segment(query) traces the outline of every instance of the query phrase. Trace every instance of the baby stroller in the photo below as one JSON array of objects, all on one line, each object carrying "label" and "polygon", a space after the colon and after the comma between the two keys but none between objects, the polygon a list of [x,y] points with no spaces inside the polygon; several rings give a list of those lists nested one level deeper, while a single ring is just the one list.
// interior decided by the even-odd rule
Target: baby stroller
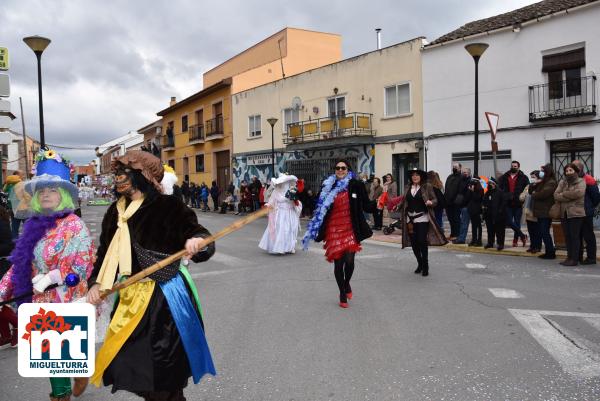
[{"label": "baby stroller", "polygon": [[394,232],[396,228],[400,229],[401,227],[402,212],[399,210],[397,210],[397,206],[402,202],[404,196],[397,196],[399,197],[392,198],[387,202],[387,207],[390,212],[390,217],[392,220],[389,225],[383,227],[383,231],[384,235],[388,235]]}]

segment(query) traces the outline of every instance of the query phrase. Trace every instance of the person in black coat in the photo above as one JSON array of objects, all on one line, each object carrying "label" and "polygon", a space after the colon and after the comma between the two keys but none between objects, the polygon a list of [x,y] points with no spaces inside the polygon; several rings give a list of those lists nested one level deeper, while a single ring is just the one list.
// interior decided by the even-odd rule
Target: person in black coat
[{"label": "person in black coat", "polygon": [[[339,159],[335,167],[335,174],[327,178],[322,185],[320,199],[313,217],[308,225],[307,231],[303,239],[304,248],[308,248],[308,242],[312,239],[317,242],[325,241],[326,256],[327,262],[334,262],[334,273],[340,294],[339,299],[339,305],[343,308],[348,308],[348,299],[352,299],[352,291],[350,281],[354,271],[354,262],[355,254],[361,250],[360,242],[372,236],[372,231],[365,218],[364,212],[372,212],[372,207],[365,189],[364,183],[354,178],[350,163],[344,159]],[[325,209],[325,216],[321,217]]]},{"label": "person in black coat", "polygon": [[507,220],[506,224],[514,231],[513,247],[517,247],[519,238],[522,242],[522,245],[526,247],[527,237],[521,230],[521,222],[523,211],[522,205],[519,199],[519,196],[529,184],[529,179],[520,169],[520,163],[515,160],[511,162],[511,169],[501,176],[498,182],[499,188],[504,192],[507,199],[506,212],[507,216]]},{"label": "person in black coat", "polygon": [[462,180],[461,171],[462,165],[456,161],[452,166],[452,173],[446,179],[444,195],[445,195],[446,207],[446,211],[451,230],[450,235],[450,239],[454,240],[458,237],[460,230],[460,207],[455,205],[455,199],[459,192],[459,187]]},{"label": "person in black coat", "polygon": [[479,179],[474,178],[469,182],[468,189],[471,193],[471,195],[467,207],[472,229],[472,239],[468,246],[482,246],[482,224],[481,219],[482,203],[484,192]]},{"label": "person in black coat", "polygon": [[486,224],[488,236],[488,240],[485,249],[491,248],[494,246],[495,238],[497,241],[497,248],[499,251],[504,249],[505,232],[506,224],[506,200],[504,192],[498,187],[498,183],[494,178],[490,178],[488,185],[488,190],[485,194],[482,201],[483,209],[483,213]]}]

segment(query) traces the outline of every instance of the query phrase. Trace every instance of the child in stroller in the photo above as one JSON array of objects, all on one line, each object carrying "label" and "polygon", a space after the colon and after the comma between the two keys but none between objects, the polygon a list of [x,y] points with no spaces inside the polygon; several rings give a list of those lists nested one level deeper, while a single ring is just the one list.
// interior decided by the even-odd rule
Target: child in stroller
[{"label": "child in stroller", "polygon": [[387,203],[387,208],[390,213],[390,217],[392,220],[390,224],[383,227],[383,234],[388,235],[394,232],[396,228],[401,229],[401,222],[402,214],[400,210],[397,210],[397,206],[400,205],[404,198],[403,196],[400,196],[389,199]]}]

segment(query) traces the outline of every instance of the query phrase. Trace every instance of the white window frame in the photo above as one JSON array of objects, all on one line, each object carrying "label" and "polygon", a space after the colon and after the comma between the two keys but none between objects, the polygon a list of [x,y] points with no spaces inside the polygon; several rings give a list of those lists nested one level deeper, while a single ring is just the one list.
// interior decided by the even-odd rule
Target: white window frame
[{"label": "white window frame", "polygon": [[[282,113],[283,129],[283,133],[287,133],[288,129],[288,124],[300,123],[300,110],[298,109],[294,109],[293,107],[289,107],[284,109],[283,109]],[[296,112],[298,113],[298,117],[297,121],[291,121],[286,121],[286,112],[291,110],[292,114],[292,120],[293,120],[293,113]]]},{"label": "white window frame", "polygon": [[346,97],[347,97],[344,93],[343,95],[339,95],[327,98],[327,112],[328,110],[327,117],[331,119],[331,111],[329,105],[329,101],[331,100],[335,100],[336,110],[335,109],[336,117],[337,118],[341,117],[338,115],[337,108],[337,99],[343,98],[344,100],[344,115],[348,113],[347,106],[347,101]]},{"label": "white window frame", "polygon": [[[261,114],[254,114],[256,115],[252,115],[248,116],[248,138],[251,139],[258,138],[262,137],[262,119]],[[258,118],[259,122],[260,134],[256,134],[257,131],[252,131],[254,130],[252,129],[256,127],[256,118]],[[252,127],[251,124],[251,119],[252,121]]]},{"label": "white window frame", "polygon": [[[413,111],[412,96],[412,85],[411,81],[403,81],[391,85],[385,86],[383,89],[384,118],[390,118],[408,116],[412,115]],[[389,88],[396,87],[396,101],[398,98],[398,86],[408,85],[409,93],[409,111],[405,113],[399,113],[397,109],[394,114],[388,113],[387,107],[386,90]],[[400,103],[397,100],[397,105]]]}]

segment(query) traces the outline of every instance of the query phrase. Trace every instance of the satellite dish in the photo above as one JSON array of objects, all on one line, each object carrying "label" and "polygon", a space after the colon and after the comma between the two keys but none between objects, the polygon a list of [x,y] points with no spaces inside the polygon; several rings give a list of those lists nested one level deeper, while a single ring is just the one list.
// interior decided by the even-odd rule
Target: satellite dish
[{"label": "satellite dish", "polygon": [[301,98],[296,96],[292,100],[292,108],[296,110],[299,110],[302,104]]}]

